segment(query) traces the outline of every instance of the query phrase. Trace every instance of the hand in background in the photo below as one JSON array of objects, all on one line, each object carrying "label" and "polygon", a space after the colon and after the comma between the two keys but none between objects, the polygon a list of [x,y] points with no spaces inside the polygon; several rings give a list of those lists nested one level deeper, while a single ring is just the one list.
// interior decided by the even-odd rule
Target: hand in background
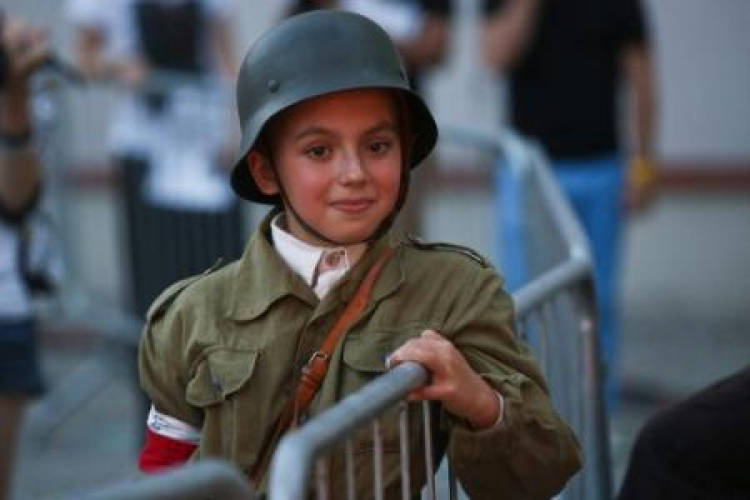
[{"label": "hand in background", "polygon": [[657,194],[659,173],[652,159],[644,156],[634,156],[629,163],[627,173],[627,182],[625,198],[626,207],[630,212],[637,213],[643,212],[651,206]]},{"label": "hand in background", "polygon": [[21,20],[7,17],[0,20],[0,38],[4,59],[3,63],[2,86],[0,86],[0,135],[3,153],[0,157],[0,198],[5,209],[14,212],[25,208],[38,188],[40,181],[40,167],[32,140],[32,123],[29,105],[29,76],[49,58],[45,29],[29,26]]},{"label": "hand in background", "polygon": [[49,58],[49,53],[46,38],[46,29],[30,26],[21,20],[13,18],[4,18],[2,28],[2,45],[7,60],[5,88],[9,91],[17,90],[18,86],[25,87],[27,81],[32,72],[45,62]]}]

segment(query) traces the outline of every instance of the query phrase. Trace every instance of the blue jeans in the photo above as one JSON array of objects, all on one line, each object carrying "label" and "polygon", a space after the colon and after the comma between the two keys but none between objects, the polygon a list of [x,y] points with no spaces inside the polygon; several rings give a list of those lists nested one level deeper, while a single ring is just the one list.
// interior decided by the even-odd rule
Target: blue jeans
[{"label": "blue jeans", "polygon": [[[594,263],[594,276],[598,307],[601,354],[606,367],[604,386],[607,405],[611,408],[615,405],[619,388],[617,383],[619,334],[618,330],[619,268],[620,248],[624,217],[623,206],[623,196],[625,185],[625,170],[623,160],[616,154],[589,160],[573,161],[553,161],[551,167],[563,191],[567,196],[589,239]],[[523,191],[505,165],[501,165],[496,176],[497,208],[501,220],[500,263],[507,280],[508,288],[511,292],[518,290],[528,279],[527,249],[525,245],[525,224]]]}]

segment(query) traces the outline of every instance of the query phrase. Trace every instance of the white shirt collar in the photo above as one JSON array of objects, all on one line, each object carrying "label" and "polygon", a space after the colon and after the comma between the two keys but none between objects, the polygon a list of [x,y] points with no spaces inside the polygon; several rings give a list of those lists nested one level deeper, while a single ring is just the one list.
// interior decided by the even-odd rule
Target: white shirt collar
[{"label": "white shirt collar", "polygon": [[[283,213],[273,218],[271,222],[271,232],[275,249],[290,268],[304,280],[308,285],[312,287],[318,297],[322,298],[353,265],[346,247],[318,247],[305,242],[297,238],[282,228],[281,224]],[[338,258],[338,263],[316,277],[316,270],[321,259],[330,254],[338,254],[344,258]]]}]

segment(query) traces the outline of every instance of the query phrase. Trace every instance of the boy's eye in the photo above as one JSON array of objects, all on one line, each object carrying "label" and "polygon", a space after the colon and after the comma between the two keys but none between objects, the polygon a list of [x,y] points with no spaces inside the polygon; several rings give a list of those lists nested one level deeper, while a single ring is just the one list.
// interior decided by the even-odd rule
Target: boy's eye
[{"label": "boy's eye", "polygon": [[305,149],[305,155],[311,158],[316,159],[320,159],[325,158],[328,152],[328,148],[324,146],[313,146]]},{"label": "boy's eye", "polygon": [[369,145],[369,149],[374,153],[383,153],[389,150],[391,146],[391,141],[375,141]]}]

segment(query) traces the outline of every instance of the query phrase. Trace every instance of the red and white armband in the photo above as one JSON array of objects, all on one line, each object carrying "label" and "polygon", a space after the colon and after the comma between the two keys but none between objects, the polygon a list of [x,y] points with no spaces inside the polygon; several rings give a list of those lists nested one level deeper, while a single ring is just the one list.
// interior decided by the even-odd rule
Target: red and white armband
[{"label": "red and white armband", "polygon": [[151,406],[147,420],[146,442],[139,456],[139,469],[146,473],[155,473],[167,468],[183,464],[188,460],[197,447],[200,440],[201,434],[199,430],[175,418],[161,413]]}]

